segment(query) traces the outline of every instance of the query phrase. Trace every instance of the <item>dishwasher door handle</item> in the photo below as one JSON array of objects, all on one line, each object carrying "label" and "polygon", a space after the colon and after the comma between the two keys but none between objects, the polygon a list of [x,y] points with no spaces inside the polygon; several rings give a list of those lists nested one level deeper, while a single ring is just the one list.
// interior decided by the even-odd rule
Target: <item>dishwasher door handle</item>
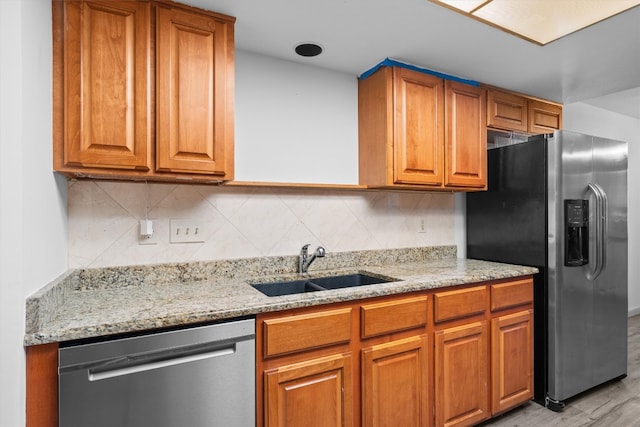
[{"label": "dishwasher door handle", "polygon": [[168,353],[172,356],[163,358],[161,354],[156,353],[147,357],[145,362],[144,356],[136,358],[134,363],[129,363],[125,364],[119,363],[116,366],[92,368],[88,369],[88,380],[93,382],[121,376],[174,366],[232,354],[236,352],[235,343],[229,346],[199,353],[182,354]]}]

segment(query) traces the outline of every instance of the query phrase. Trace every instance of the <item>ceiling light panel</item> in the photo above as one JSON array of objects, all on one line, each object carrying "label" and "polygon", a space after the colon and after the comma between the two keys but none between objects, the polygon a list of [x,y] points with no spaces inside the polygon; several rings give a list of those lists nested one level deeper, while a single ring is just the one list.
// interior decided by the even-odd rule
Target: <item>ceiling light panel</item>
[{"label": "ceiling light panel", "polygon": [[432,2],[440,4],[497,27],[533,42],[543,45],[629,9],[640,4],[640,0],[491,0],[431,0]]}]

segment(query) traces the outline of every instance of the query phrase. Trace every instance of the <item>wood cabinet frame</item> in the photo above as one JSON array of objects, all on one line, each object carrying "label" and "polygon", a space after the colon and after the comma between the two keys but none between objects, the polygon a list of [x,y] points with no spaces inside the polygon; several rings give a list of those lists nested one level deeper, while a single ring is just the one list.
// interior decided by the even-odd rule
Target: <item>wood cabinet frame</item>
[{"label": "wood cabinet frame", "polygon": [[26,427],[58,427],[58,343],[43,344],[25,348],[26,362]]}]

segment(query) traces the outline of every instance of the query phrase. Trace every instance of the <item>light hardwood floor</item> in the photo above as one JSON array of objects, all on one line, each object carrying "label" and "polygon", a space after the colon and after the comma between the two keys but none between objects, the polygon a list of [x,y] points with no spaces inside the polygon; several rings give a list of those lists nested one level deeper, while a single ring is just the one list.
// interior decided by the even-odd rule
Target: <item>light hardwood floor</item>
[{"label": "light hardwood floor", "polygon": [[543,407],[536,403],[530,402],[508,413],[479,425],[485,427],[624,427],[640,427],[640,316],[629,317],[628,365],[628,373],[626,378],[620,381],[611,382],[583,394],[566,402],[566,407],[562,413],[557,413]]}]

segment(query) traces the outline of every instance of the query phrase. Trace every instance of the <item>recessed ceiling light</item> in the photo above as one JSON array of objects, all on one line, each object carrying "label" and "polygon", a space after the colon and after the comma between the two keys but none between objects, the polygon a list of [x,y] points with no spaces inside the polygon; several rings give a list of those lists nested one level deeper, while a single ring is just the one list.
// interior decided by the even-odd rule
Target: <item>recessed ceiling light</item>
[{"label": "recessed ceiling light", "polygon": [[306,57],[314,57],[319,55],[323,52],[323,48],[319,44],[311,42],[304,42],[306,43],[301,43],[295,46],[295,51],[298,55]]},{"label": "recessed ceiling light", "polygon": [[544,45],[634,7],[640,5],[640,0],[489,0],[429,0],[443,6],[540,45]]}]

